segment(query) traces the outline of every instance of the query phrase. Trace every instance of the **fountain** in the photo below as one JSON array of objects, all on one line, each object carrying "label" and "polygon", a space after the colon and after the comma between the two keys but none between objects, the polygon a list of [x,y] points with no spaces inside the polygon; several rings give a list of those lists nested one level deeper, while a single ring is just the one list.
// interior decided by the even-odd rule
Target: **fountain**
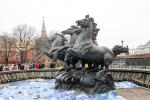
[{"label": "fountain", "polygon": [[109,65],[111,64],[114,57],[121,53],[127,53],[129,48],[118,45],[115,45],[112,50],[111,50],[106,47],[102,46],[98,46],[96,41],[96,37],[98,33],[99,29],[98,30],[97,25],[94,21],[94,18],[93,18],[86,14],[85,18],[77,21],[76,20],[77,26],[72,26],[68,29],[64,31],[61,32],[64,34],[70,34],[72,38],[73,37],[75,33],[76,37],[75,40],[71,45],[63,46],[59,49],[56,51],[58,51],[58,55],[62,50],[66,51],[64,56],[65,59],[63,60],[65,64],[62,70],[60,70],[58,74],[56,76],[55,88],[57,89],[70,90],[78,90],[93,94],[96,93],[105,93],[110,91],[115,90],[114,80],[113,80],[112,76],[109,71]]},{"label": "fountain", "polygon": [[[111,91],[106,93],[100,94],[86,94],[86,93],[73,90],[67,90],[69,91],[63,90],[56,90],[55,87],[55,79],[48,80],[44,79],[38,79],[34,80],[27,80],[15,82],[9,83],[2,87],[1,85],[0,94],[0,100],[126,100],[123,97],[118,95],[116,91]],[[130,82],[115,82],[116,89],[117,88],[135,88],[139,87],[135,84]]]},{"label": "fountain", "polygon": [[[125,100],[123,97],[119,96],[115,90],[117,86],[119,89],[122,83],[115,83],[111,74],[109,70],[109,65],[111,64],[114,57],[121,53],[128,53],[128,47],[124,47],[119,45],[115,45],[112,49],[108,49],[107,47],[103,46],[98,46],[96,39],[99,29],[93,18],[87,15],[83,19],[76,21],[77,25],[73,25],[69,28],[65,30],[60,34],[56,33],[54,37],[50,40],[52,43],[50,51],[43,51],[36,54],[46,54],[49,58],[54,59],[58,59],[64,61],[64,65],[62,69],[55,75],[56,79],[52,80],[47,80],[41,79],[21,81],[13,83],[7,84],[3,87],[1,87],[0,94],[0,99],[9,100],[31,100],[35,99],[54,100],[106,100]],[[22,79],[30,79],[32,76],[35,77],[32,72],[29,71],[29,73],[23,72],[25,77]],[[41,73],[36,77],[39,78],[41,74],[41,76],[46,78],[47,72]],[[70,41],[66,41],[65,34],[69,34],[71,37]],[[12,79],[7,78],[11,81]],[[137,85],[132,85],[135,87]],[[47,76],[50,77],[50,75]]]}]

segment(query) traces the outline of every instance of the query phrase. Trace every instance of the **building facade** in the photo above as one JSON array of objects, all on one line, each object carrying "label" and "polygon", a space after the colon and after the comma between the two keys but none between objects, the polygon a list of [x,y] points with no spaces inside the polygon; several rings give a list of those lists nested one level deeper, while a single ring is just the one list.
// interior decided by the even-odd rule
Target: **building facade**
[{"label": "building facade", "polygon": [[[9,37],[7,40],[7,41],[4,40],[4,36],[1,35],[0,38],[0,42],[1,40],[0,45],[0,64],[5,64],[7,63],[6,59],[6,55],[8,58],[8,62],[9,64],[16,63],[21,63],[21,56],[20,52],[21,54],[20,50],[24,49],[22,48],[23,46],[21,42],[19,41],[13,41],[14,39],[13,37]],[[33,44],[32,41],[28,41],[28,45],[29,43],[28,47],[27,47],[25,52],[26,52],[24,56],[26,56],[26,62],[29,63],[35,62],[34,61],[34,49],[31,48],[33,48]],[[8,42],[7,43],[7,47],[6,48],[6,44],[3,42]],[[15,42],[17,43],[14,43]],[[15,44],[17,45],[14,45]]]}]

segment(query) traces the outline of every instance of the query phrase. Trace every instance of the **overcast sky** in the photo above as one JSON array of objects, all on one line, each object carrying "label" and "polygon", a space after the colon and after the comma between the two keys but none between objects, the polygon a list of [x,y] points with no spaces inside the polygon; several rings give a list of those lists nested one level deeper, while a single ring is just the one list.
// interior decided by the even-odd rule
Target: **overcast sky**
[{"label": "overcast sky", "polygon": [[64,30],[74,24],[75,26],[75,21],[82,18],[87,14],[95,18],[95,22],[97,22],[98,26],[100,29],[99,34],[97,38],[97,40],[100,46],[101,45],[106,46],[111,48],[113,45],[117,44],[121,44],[121,40],[125,40],[124,44],[129,46],[129,48],[135,48],[139,45],[144,44],[150,40],[150,0],[0,0],[0,31],[3,32],[3,31],[12,32],[12,30],[16,25],[21,24],[26,24],[34,26],[37,30],[37,33],[41,31],[42,24],[42,20],[43,16],[45,17],[45,21],[47,33],[48,32],[52,31],[50,30],[60,31]]}]

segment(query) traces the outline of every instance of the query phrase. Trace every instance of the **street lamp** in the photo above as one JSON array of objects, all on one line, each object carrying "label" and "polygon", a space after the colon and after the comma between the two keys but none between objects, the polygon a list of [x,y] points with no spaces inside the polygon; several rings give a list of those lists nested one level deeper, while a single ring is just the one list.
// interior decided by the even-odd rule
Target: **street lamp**
[{"label": "street lamp", "polygon": [[122,48],[123,46],[124,41],[122,40],[121,39]]}]

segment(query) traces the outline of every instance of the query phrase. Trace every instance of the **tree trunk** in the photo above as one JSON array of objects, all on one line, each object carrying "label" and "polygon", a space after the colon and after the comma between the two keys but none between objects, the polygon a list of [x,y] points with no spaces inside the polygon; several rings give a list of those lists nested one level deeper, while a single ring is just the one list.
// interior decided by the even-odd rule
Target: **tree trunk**
[{"label": "tree trunk", "polygon": [[7,54],[5,57],[5,62],[7,66],[8,63],[8,59]]},{"label": "tree trunk", "polygon": [[22,50],[21,53],[21,62],[24,63],[25,62],[24,59],[24,54]]}]

